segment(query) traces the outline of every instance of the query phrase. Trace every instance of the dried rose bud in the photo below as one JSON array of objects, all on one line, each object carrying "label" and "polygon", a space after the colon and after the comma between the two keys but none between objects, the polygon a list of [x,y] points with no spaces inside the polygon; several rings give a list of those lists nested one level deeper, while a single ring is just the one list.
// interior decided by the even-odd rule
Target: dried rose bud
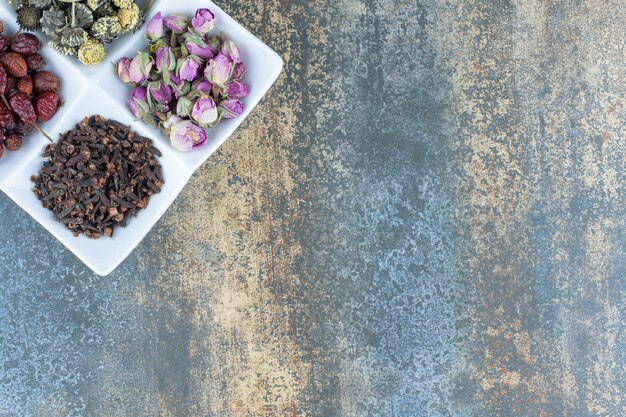
[{"label": "dried rose bud", "polygon": [[156,102],[160,104],[168,104],[172,99],[172,91],[170,87],[164,83],[155,81],[149,84],[148,89],[151,98]]},{"label": "dried rose bud", "polygon": [[194,105],[191,114],[191,118],[198,123],[201,127],[206,127],[218,120],[218,112],[216,104],[212,97],[208,96],[203,96],[198,99]]},{"label": "dried rose bud", "polygon": [[156,56],[156,66],[159,72],[167,73],[169,71],[174,71],[176,68],[176,59],[172,50],[170,46],[162,46],[157,49]]},{"label": "dried rose bud", "polygon": [[192,20],[192,26],[195,32],[201,35],[205,35],[213,29],[215,21],[215,16],[209,9],[201,8],[196,11],[194,18]]},{"label": "dried rose bud", "polygon": [[226,85],[224,92],[229,98],[242,98],[247,96],[249,92],[249,86],[246,84],[238,81],[234,81]]},{"label": "dried rose bud", "polygon": [[179,119],[181,120],[171,126],[169,134],[170,140],[174,148],[183,152],[188,152],[205,144],[207,140],[207,135],[203,128],[190,121]]},{"label": "dried rose bud", "polygon": [[202,60],[191,55],[190,56],[184,57],[179,58],[177,64],[178,72],[178,76],[183,80],[190,81],[194,81],[197,77],[201,67]]},{"label": "dried rose bud", "polygon": [[158,40],[163,37],[164,31],[164,24],[161,12],[157,12],[148,23],[146,27],[146,35],[145,33],[147,39],[154,42]]},{"label": "dried rose bud", "polygon": [[144,83],[148,78],[153,65],[153,58],[146,52],[142,52],[137,55],[131,62],[129,66],[129,72],[130,78],[133,83],[140,84]]},{"label": "dried rose bud", "polygon": [[119,79],[123,82],[130,85],[132,81],[130,75],[130,65],[131,61],[125,57],[119,59],[116,65],[116,69]]},{"label": "dried rose bud", "polygon": [[230,119],[235,118],[242,114],[244,110],[242,103],[240,101],[235,99],[225,100],[219,104],[219,108],[224,119]]},{"label": "dried rose bud", "polygon": [[234,42],[230,40],[226,40],[222,45],[221,49],[221,53],[227,56],[230,60],[236,64],[241,63],[240,54],[239,48],[237,46]]},{"label": "dried rose bud", "polygon": [[138,118],[144,117],[145,115],[149,114],[150,110],[150,106],[148,102],[147,91],[147,87],[139,86],[133,89],[132,97],[128,101],[129,107],[134,116]]},{"label": "dried rose bud", "polygon": [[164,25],[170,29],[175,33],[182,33],[186,30],[188,26],[188,20],[184,15],[176,14],[175,15],[171,15],[164,18],[163,21]]},{"label": "dried rose bud", "polygon": [[233,65],[229,58],[225,54],[220,53],[214,58],[210,60],[208,65],[205,70],[204,76],[215,85],[222,87],[228,82],[231,76],[233,69]]},{"label": "dried rose bud", "polygon": [[212,58],[216,55],[214,49],[210,46],[199,36],[194,34],[187,35],[184,43],[185,47],[190,54],[193,54],[201,58],[208,59]]}]

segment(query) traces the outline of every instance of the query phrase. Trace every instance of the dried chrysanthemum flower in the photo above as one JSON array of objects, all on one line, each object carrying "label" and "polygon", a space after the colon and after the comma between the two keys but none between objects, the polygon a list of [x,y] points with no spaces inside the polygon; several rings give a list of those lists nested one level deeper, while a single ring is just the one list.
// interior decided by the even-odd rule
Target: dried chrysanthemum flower
[{"label": "dried chrysanthemum flower", "polygon": [[88,40],[88,33],[84,29],[77,27],[68,27],[59,32],[60,36],[60,40],[63,45],[69,47],[75,48],[79,47]]},{"label": "dried chrysanthemum flower", "polygon": [[135,2],[132,0],[112,0],[113,4],[119,8],[129,8]]},{"label": "dried chrysanthemum flower", "polygon": [[17,22],[21,28],[28,31],[32,31],[37,30],[40,26],[40,20],[42,16],[42,11],[38,8],[30,6],[25,6],[17,9]]},{"label": "dried chrysanthemum flower", "polygon": [[48,45],[54,50],[59,53],[63,55],[73,56],[76,55],[76,48],[69,47],[62,44],[60,38],[56,37],[54,37],[49,40]]},{"label": "dried chrysanthemum flower", "polygon": [[30,0],[30,5],[34,7],[42,9],[46,9],[51,6],[52,6],[53,2],[53,0]]},{"label": "dried chrysanthemum flower", "polygon": [[[76,8],[74,9],[75,17],[74,26],[85,28],[89,27],[94,23],[94,18],[92,10],[86,5],[82,3],[77,3],[72,6]],[[69,17],[71,22],[71,12],[69,12]]]},{"label": "dried chrysanthemum flower", "polygon": [[87,0],[85,4],[92,10],[94,10],[94,11],[108,3],[110,3],[110,0]]},{"label": "dried chrysanthemum flower", "polygon": [[138,6],[133,3],[130,7],[126,8],[121,8],[118,12],[118,19],[122,28],[126,32],[132,30],[136,27],[139,21],[140,16],[140,12]]},{"label": "dried chrysanthemum flower", "polygon": [[30,1],[26,0],[8,0],[8,3],[12,5],[17,9],[28,5]]},{"label": "dried chrysanthemum flower", "polygon": [[42,16],[40,20],[41,26],[43,32],[50,36],[54,35],[66,25],[66,17],[65,12],[57,7],[51,7],[50,9],[44,10]]},{"label": "dried chrysanthemum flower", "polygon": [[93,38],[89,38],[80,48],[78,51],[78,57],[80,62],[85,65],[94,65],[100,63],[104,59],[106,55],[103,44],[100,40]]},{"label": "dried chrysanthemum flower", "polygon": [[123,32],[122,27],[119,22],[117,18],[113,17],[103,17],[96,20],[91,29],[91,34],[98,39],[106,43],[107,43],[119,36]]},{"label": "dried chrysanthemum flower", "polygon": [[95,10],[94,11],[94,17],[97,19],[103,17],[111,17],[116,15],[116,11],[115,10],[110,2],[107,2]]}]

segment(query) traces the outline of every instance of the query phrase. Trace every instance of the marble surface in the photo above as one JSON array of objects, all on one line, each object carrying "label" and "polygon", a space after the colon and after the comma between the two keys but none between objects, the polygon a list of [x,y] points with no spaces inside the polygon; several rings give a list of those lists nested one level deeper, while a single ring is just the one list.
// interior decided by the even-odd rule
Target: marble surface
[{"label": "marble surface", "polygon": [[230,0],[217,3],[283,56],[286,69],[276,85],[233,137],[202,167],[156,228],[117,271],[105,279],[95,276],[7,197],[0,198],[0,417],[53,417],[400,416],[626,416],[626,210],[625,9],[620,1],[346,0]]}]

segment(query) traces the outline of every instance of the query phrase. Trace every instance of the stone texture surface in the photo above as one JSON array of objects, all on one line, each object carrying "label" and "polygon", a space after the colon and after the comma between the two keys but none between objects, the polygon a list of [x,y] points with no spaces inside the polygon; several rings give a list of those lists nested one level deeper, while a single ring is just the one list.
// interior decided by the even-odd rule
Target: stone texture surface
[{"label": "stone texture surface", "polygon": [[195,416],[626,416],[626,224],[625,8],[619,0],[566,1],[404,0],[229,0],[218,3],[284,57],[286,69],[272,91],[226,145],[203,166],[167,214],[130,258],[111,277],[97,278],[5,196],[0,196],[0,417],[151,416],[174,417]]}]

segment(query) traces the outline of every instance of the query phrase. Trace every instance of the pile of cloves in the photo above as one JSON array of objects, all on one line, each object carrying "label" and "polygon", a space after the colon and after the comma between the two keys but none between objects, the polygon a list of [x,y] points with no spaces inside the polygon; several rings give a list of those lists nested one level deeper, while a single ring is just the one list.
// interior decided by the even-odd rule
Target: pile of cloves
[{"label": "pile of cloves", "polygon": [[161,152],[154,147],[151,140],[140,136],[121,123],[98,116],[92,116],[83,120],[71,130],[62,135],[58,143],[47,145],[43,156],[48,158],[37,176],[31,177],[35,185],[34,191],[45,207],[53,212],[56,219],[67,226],[76,237],[83,233],[90,238],[111,237],[118,226],[124,227],[131,216],[136,216],[138,212],[147,207],[151,196],[160,192],[163,185],[162,168],[158,162]]}]

